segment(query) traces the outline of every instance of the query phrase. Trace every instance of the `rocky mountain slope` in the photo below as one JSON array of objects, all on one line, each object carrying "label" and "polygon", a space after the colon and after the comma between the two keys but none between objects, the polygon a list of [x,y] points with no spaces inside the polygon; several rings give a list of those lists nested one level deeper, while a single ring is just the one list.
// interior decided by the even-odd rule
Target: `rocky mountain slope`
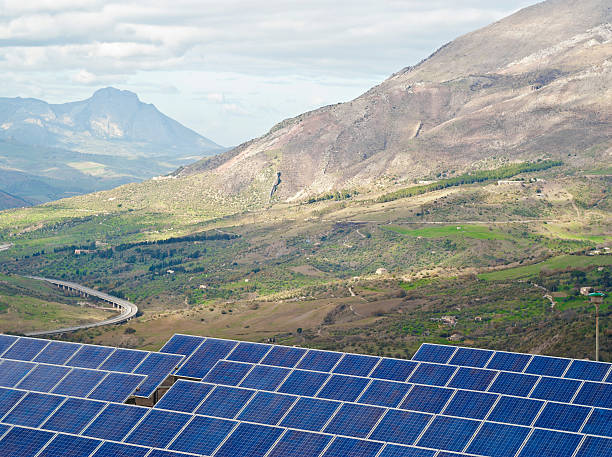
[{"label": "rocky mountain slope", "polygon": [[502,162],[546,158],[562,158],[568,164],[586,168],[612,162],[612,5],[609,0],[550,0],[523,10],[505,19],[450,42],[417,66],[404,69],[353,101],[326,107],[281,122],[267,134],[211,159],[206,159],[176,172],[177,178],[196,175],[219,186],[219,192],[231,195],[258,192],[266,199],[280,172],[281,181],[274,194],[282,200],[294,200],[335,189],[359,188],[447,176],[473,169],[493,167]]}]

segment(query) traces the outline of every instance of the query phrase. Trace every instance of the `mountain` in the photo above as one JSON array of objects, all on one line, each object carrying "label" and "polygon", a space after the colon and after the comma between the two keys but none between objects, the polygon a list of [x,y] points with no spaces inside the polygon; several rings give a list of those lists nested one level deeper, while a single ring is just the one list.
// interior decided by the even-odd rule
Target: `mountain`
[{"label": "mountain", "polygon": [[[161,113],[154,105],[141,102],[135,93],[109,87],[97,91],[88,100],[59,104],[50,104],[40,100],[25,98],[0,98],[0,189],[34,203],[110,188],[124,183],[136,181],[167,173],[182,165],[225,149]],[[42,184],[25,187],[19,184],[23,181]]]},{"label": "mountain", "polygon": [[[227,196],[256,192],[265,200],[273,188],[281,200],[295,200],[336,189],[362,188],[446,176],[481,168],[492,168],[504,162],[560,158],[570,165],[581,167],[610,161],[612,152],[612,6],[609,0],[550,0],[528,8],[478,31],[463,36],[444,46],[420,64],[403,69],[353,101],[325,107],[279,123],[267,134],[211,159],[205,159],[175,172],[176,177],[205,176]],[[275,187],[278,172],[281,183]]]}]

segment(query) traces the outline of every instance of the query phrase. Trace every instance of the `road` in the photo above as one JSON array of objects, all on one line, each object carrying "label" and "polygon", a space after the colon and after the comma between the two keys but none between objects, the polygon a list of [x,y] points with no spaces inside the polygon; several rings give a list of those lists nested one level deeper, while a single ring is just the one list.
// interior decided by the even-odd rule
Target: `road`
[{"label": "road", "polygon": [[133,303],[76,283],[34,276],[27,276],[28,278],[43,281],[59,287],[63,289],[77,292],[85,296],[92,296],[100,299],[108,303],[121,310],[120,314],[111,318],[99,322],[77,326],[62,328],[54,330],[40,331],[27,333],[26,336],[41,336],[65,333],[107,325],[119,324],[127,321],[135,317],[138,312],[138,307]]}]

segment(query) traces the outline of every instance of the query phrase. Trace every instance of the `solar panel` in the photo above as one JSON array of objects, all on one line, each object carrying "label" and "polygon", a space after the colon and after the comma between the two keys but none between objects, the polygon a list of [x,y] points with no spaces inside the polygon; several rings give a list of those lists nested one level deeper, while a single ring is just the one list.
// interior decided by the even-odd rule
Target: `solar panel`
[{"label": "solar panel", "polygon": [[378,407],[347,403],[342,406],[325,429],[324,432],[328,433],[361,438],[366,438],[385,411],[385,409]]},{"label": "solar panel", "polygon": [[435,364],[425,363],[421,363],[414,371],[409,380],[411,382],[421,384],[442,386],[446,385],[449,380],[458,368],[452,366]]},{"label": "solar panel", "polygon": [[281,426],[313,431],[320,431],[329,420],[335,412],[341,405],[341,403],[332,401],[309,398],[300,398],[292,409],[288,413],[281,422]]},{"label": "solar panel", "polygon": [[0,356],[2,356],[7,350],[7,349],[17,341],[18,337],[13,336],[9,335],[0,334]]},{"label": "solar panel", "polygon": [[508,397],[502,396],[491,412],[488,419],[494,421],[527,426],[531,424],[545,403],[541,401],[514,397]]},{"label": "solar panel", "polygon": [[284,430],[280,428],[246,423],[241,423],[223,444],[215,454],[215,457],[263,457],[281,435]]},{"label": "solar panel", "polygon": [[27,393],[20,391],[0,388],[0,419]]},{"label": "solar panel", "polygon": [[523,397],[527,397],[539,379],[537,376],[531,375],[527,375],[518,373],[500,372],[488,390],[492,392]]},{"label": "solar panel", "polygon": [[290,372],[290,370],[283,368],[270,366],[258,365],[253,368],[253,369],[240,384],[241,387],[273,391],[280,385]]},{"label": "solar panel", "polygon": [[379,455],[378,457],[433,457],[436,455],[436,451],[429,450],[416,448],[412,447],[388,444]]},{"label": "solar panel", "polygon": [[249,389],[245,389],[221,386],[217,386],[210,394],[197,410],[196,413],[199,414],[222,418],[233,419],[253,395],[255,391]]},{"label": "solar panel", "polygon": [[41,426],[43,429],[75,434],[79,434],[86,425],[105,407],[105,403],[89,400],[74,398],[68,398]]},{"label": "solar panel", "polygon": [[541,457],[545,456],[564,457],[571,457],[581,440],[581,435],[558,432],[547,430],[535,429],[520,453],[518,457]]},{"label": "solar panel", "polygon": [[590,411],[590,408],[578,406],[556,403],[547,403],[543,410],[540,414],[534,426],[536,427],[567,431],[578,432],[581,428],[586,418]]},{"label": "solar panel", "polygon": [[331,372],[334,367],[342,356],[341,353],[327,351],[315,350],[310,349],[302,358],[297,366],[298,369],[312,370],[324,372]]},{"label": "solar panel", "polygon": [[99,368],[103,370],[114,371],[129,373],[133,371],[144,359],[148,354],[147,352],[134,350],[124,349],[119,348],[114,351],[102,364]]},{"label": "solar panel", "polygon": [[225,358],[237,343],[231,341],[212,339],[208,339],[199,346],[183,364],[176,374],[179,376],[198,379],[202,379],[215,364],[220,360]]},{"label": "solar panel", "polygon": [[447,363],[453,354],[455,352],[456,348],[452,346],[435,345],[426,343],[424,343],[414,355],[412,359],[413,360],[425,362],[444,363]]},{"label": "solar panel", "polygon": [[343,401],[355,401],[363,391],[369,382],[367,379],[363,378],[341,375],[332,375],[317,395],[318,397]]},{"label": "solar panel", "polygon": [[588,434],[612,437],[612,410],[595,408],[586,423],[582,431],[584,433]]},{"label": "solar panel", "polygon": [[558,377],[562,376],[570,362],[568,359],[564,359],[537,355],[532,358],[525,370],[526,373],[536,374],[546,376]]},{"label": "solar panel", "polygon": [[597,457],[608,456],[612,455],[612,440],[604,438],[597,437],[587,436],[584,441],[575,457]]},{"label": "solar panel", "polygon": [[437,416],[425,431],[417,444],[420,446],[432,448],[459,452],[463,450],[478,427],[479,423],[478,421],[441,416]]},{"label": "solar panel", "polygon": [[142,418],[150,409],[142,407],[135,407],[130,405],[114,404],[109,404],[82,433],[83,435],[108,440],[121,441],[127,434]]},{"label": "solar panel", "polygon": [[86,369],[75,368],[66,375],[52,391],[53,393],[70,396],[85,397],[95,388],[106,375],[108,373],[99,371]]},{"label": "solar panel", "polygon": [[428,414],[396,410],[389,410],[382,420],[377,426],[369,438],[375,440],[409,445],[414,443],[430,421],[432,416]]},{"label": "solar panel", "polygon": [[582,360],[573,360],[569,368],[563,378],[570,378],[593,381],[603,381],[612,365],[607,363]]},{"label": "solar panel", "polygon": [[58,434],[42,452],[36,457],[88,457],[101,443],[101,441],[87,438],[63,434]]},{"label": "solar panel", "polygon": [[174,371],[184,358],[180,355],[156,353],[150,353],[134,371],[133,374],[140,374],[148,376],[140,385],[136,396],[144,397],[148,397],[153,394],[160,384],[164,382]]},{"label": "solar panel", "polygon": [[105,442],[91,457],[144,457],[151,449],[144,447],[140,447],[118,443],[109,442]]},{"label": "solar panel", "polygon": [[585,382],[580,389],[573,403],[577,404],[600,407],[607,408],[612,408],[612,384]]},{"label": "solar panel", "polygon": [[246,375],[252,369],[253,365],[245,363],[241,363],[224,361],[219,361],[208,373],[203,379],[203,382],[207,382],[217,384],[233,386],[237,386]]},{"label": "solar panel", "polygon": [[368,376],[369,374],[381,359],[378,357],[369,356],[354,354],[345,354],[341,361],[337,364],[333,371],[335,373],[358,376]]},{"label": "solar panel", "polygon": [[504,352],[496,352],[486,366],[487,368],[491,369],[515,372],[522,372],[532,356],[527,354],[523,354]]},{"label": "solar panel", "polygon": [[196,382],[182,380],[178,380],[154,407],[157,408],[179,411],[188,413],[192,413],[213,388],[212,385]]},{"label": "solar panel", "polygon": [[283,394],[279,394],[268,392],[258,392],[255,396],[246,406],[243,411],[239,414],[238,419],[240,420],[254,422],[271,425],[277,424],[283,416],[296,401],[296,397]]},{"label": "solar panel", "polygon": [[382,447],[384,445],[381,443],[350,438],[337,437],[331,444],[325,452],[322,457],[345,457],[349,456],[354,457],[375,457]]},{"label": "solar panel", "polygon": [[467,451],[474,454],[479,454],[494,457],[499,457],[514,456],[520,448],[525,439],[529,433],[530,428],[485,422],[468,447]]},{"label": "solar panel", "polygon": [[292,368],[297,364],[306,352],[307,349],[283,346],[274,346],[268,353],[262,361],[262,364],[275,366]]},{"label": "solar panel", "polygon": [[45,363],[58,365],[62,365],[82,346],[79,344],[58,341],[51,341],[34,359],[35,362]]},{"label": "solar panel", "polygon": [[371,377],[382,379],[400,381],[406,381],[418,364],[415,362],[395,359],[383,358],[381,361],[371,374]]},{"label": "solar panel", "polygon": [[182,413],[152,409],[124,440],[129,443],[152,447],[165,448],[176,434],[188,423],[192,416]]},{"label": "solar panel", "polygon": [[465,391],[457,391],[444,411],[444,414],[461,417],[476,419],[484,419],[497,399],[497,395],[479,392]]},{"label": "solar panel", "polygon": [[83,368],[96,368],[102,364],[115,349],[110,347],[89,345],[83,345],[65,364],[68,366]]},{"label": "solar panel", "polygon": [[236,422],[222,419],[211,418],[198,416],[193,419],[171,444],[169,448],[174,450],[204,455],[211,455],[214,451],[234,428],[237,424]]},{"label": "solar panel", "polygon": [[481,368],[485,366],[493,354],[493,351],[480,349],[466,348],[462,347],[457,349],[451,360],[447,363],[462,366],[473,367],[477,367]]},{"label": "solar panel", "polygon": [[38,354],[49,342],[48,340],[21,337],[1,356],[6,359],[12,359],[17,360],[30,361],[35,358]]},{"label": "solar panel", "polygon": [[311,371],[295,370],[289,374],[289,375],[278,389],[279,392],[305,396],[314,396],[325,382],[330,374]]},{"label": "solar panel", "polygon": [[28,390],[43,392],[50,392],[59,381],[66,376],[71,369],[66,367],[51,365],[44,365],[40,364],[35,368],[16,385],[17,388]]},{"label": "solar panel", "polygon": [[289,430],[282,437],[267,457],[285,457],[294,455],[298,455],[302,457],[318,457],[328,444],[332,437],[325,435],[299,431]]},{"label": "solar panel", "polygon": [[33,457],[44,447],[46,443],[50,441],[55,434],[45,431],[14,427],[0,441],[0,457]]},{"label": "solar panel", "polygon": [[546,400],[562,402],[570,402],[581,384],[580,381],[546,377],[542,377],[536,386],[530,397]]},{"label": "solar panel", "polygon": [[134,393],[138,386],[145,380],[145,376],[141,375],[128,374],[124,373],[113,373],[108,374],[95,388],[88,396],[88,398],[106,401],[119,402],[123,402]]},{"label": "solar panel", "polygon": [[432,413],[440,413],[455,390],[446,388],[416,385],[415,385],[406,397],[399,408]]},{"label": "solar panel", "polygon": [[2,424],[0,424],[0,440],[4,435],[10,428],[10,426]]},{"label": "solar panel", "polygon": [[183,452],[169,451],[157,449],[153,449],[150,454],[147,454],[147,457],[189,457],[189,454],[181,453]]},{"label": "solar panel", "polygon": [[268,345],[255,343],[241,342],[234,349],[227,357],[227,360],[251,363],[259,363],[272,346]]},{"label": "solar panel", "polygon": [[191,355],[206,338],[197,336],[174,334],[158,352],[182,355],[187,357]]},{"label": "solar panel", "polygon": [[1,420],[5,423],[30,427],[38,427],[65,399],[65,397],[31,392],[21,399],[21,401]]},{"label": "solar panel", "polygon": [[449,387],[474,390],[479,390],[483,391],[487,389],[496,375],[496,371],[474,368],[470,368],[460,367],[448,384]]},{"label": "solar panel", "polygon": [[412,385],[403,383],[378,380],[374,380],[367,388],[363,394],[359,398],[359,403],[381,406],[392,407],[397,407],[401,402]]},{"label": "solar panel", "polygon": [[31,371],[36,365],[32,363],[12,360],[4,360],[0,362],[0,387],[13,387]]}]

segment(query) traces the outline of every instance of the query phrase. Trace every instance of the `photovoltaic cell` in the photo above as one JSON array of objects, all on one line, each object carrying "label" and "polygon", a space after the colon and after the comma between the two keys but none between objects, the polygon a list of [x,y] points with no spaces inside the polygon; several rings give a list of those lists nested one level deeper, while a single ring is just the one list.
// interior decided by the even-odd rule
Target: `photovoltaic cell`
[{"label": "photovoltaic cell", "polygon": [[121,441],[125,436],[150,409],[128,405],[116,404],[109,404],[102,412],[81,434],[106,440]]},{"label": "photovoltaic cell", "polygon": [[581,433],[596,435],[612,437],[612,410],[595,408],[584,427]]},{"label": "photovoltaic cell", "polygon": [[129,443],[152,447],[165,448],[175,435],[185,426],[192,416],[181,413],[152,409],[128,436],[125,441]]},{"label": "photovoltaic cell", "polygon": [[38,393],[30,392],[1,420],[5,423],[30,427],[37,427],[64,401],[64,397],[50,395]]},{"label": "photovoltaic cell", "polygon": [[279,428],[245,423],[241,423],[219,449],[216,453],[214,457],[263,457],[276,441],[282,433],[283,429]]},{"label": "photovoltaic cell", "polygon": [[497,395],[479,392],[465,391],[459,390],[454,396],[446,408],[443,414],[461,417],[476,419],[484,419],[497,399]]},{"label": "photovoltaic cell", "polygon": [[48,340],[37,339],[33,338],[25,338],[21,337],[1,356],[4,358],[17,360],[30,361],[35,358],[38,354],[49,342]]},{"label": "photovoltaic cell", "polygon": [[150,449],[145,447],[140,447],[123,444],[119,443],[105,442],[93,455],[92,457],[144,457],[148,453]]},{"label": "photovoltaic cell", "polygon": [[34,358],[34,362],[62,365],[83,345],[58,341],[52,341]]},{"label": "photovoltaic cell", "polygon": [[207,415],[215,417],[226,418],[234,418],[236,415],[253,395],[256,391],[245,389],[220,386],[215,388],[197,410],[197,414]]},{"label": "photovoltaic cell", "polygon": [[437,364],[421,363],[415,370],[409,380],[411,382],[420,384],[444,386],[455,372],[457,368],[453,366],[441,365]]},{"label": "photovoltaic cell", "polygon": [[157,449],[153,449],[150,454],[147,454],[147,457],[189,457],[188,454],[182,453],[183,452],[169,451]]},{"label": "photovoltaic cell", "polygon": [[279,392],[305,396],[314,396],[329,376],[329,374],[309,371],[294,370],[283,383],[278,390]]},{"label": "photovoltaic cell", "polygon": [[488,420],[526,426],[530,425],[533,421],[544,404],[542,401],[512,397],[506,397],[502,396],[490,414]]},{"label": "photovoltaic cell", "polygon": [[566,403],[571,401],[580,386],[580,381],[546,377],[542,377],[536,386],[530,397],[546,400],[562,402]]},{"label": "photovoltaic cell", "polygon": [[69,435],[62,434],[58,434],[51,442],[41,453],[38,457],[88,457],[101,443],[100,441],[92,439]]},{"label": "photovoltaic cell", "polygon": [[493,354],[493,351],[460,347],[455,353],[448,363],[462,366],[475,367],[481,368],[485,366]]},{"label": "photovoltaic cell", "polygon": [[397,407],[404,398],[411,386],[411,384],[378,380],[374,380],[368,387],[359,399],[359,403],[381,406],[392,407]]},{"label": "photovoltaic cell", "polygon": [[175,369],[183,360],[183,356],[173,354],[153,353],[149,353],[145,360],[134,370],[133,374],[140,374],[148,376],[140,385],[136,396],[147,397],[153,394],[157,388],[169,375],[173,373]]},{"label": "photovoltaic cell", "polygon": [[13,336],[9,335],[0,334],[0,356],[13,344],[14,344],[18,337]]},{"label": "photovoltaic cell", "polygon": [[27,393],[15,390],[0,388],[0,419]]},{"label": "photovoltaic cell", "polygon": [[496,371],[474,368],[469,368],[461,367],[455,374],[452,379],[447,385],[450,387],[473,390],[479,390],[483,391],[487,389],[496,375]]},{"label": "photovoltaic cell", "polygon": [[419,349],[415,354],[412,359],[413,360],[425,362],[444,363],[448,362],[452,355],[455,351],[455,348],[451,346],[435,345],[426,343],[421,345]]},{"label": "photovoltaic cell", "polygon": [[403,360],[383,358],[381,361],[371,374],[371,377],[381,379],[400,381],[405,381],[417,366],[417,362]]},{"label": "photovoltaic cell", "polygon": [[446,388],[435,387],[415,385],[399,408],[432,413],[439,413],[447,402],[454,391],[454,390]]},{"label": "photovoltaic cell", "polygon": [[305,430],[320,431],[339,407],[342,403],[309,398],[300,398],[296,404],[284,418],[280,425],[286,427],[296,428]]},{"label": "photovoltaic cell", "polygon": [[70,396],[84,397],[88,395],[106,375],[106,372],[84,369],[75,368],[64,377],[57,386],[53,389],[53,393]]},{"label": "photovoltaic cell", "polygon": [[354,404],[344,404],[336,414],[323,432],[360,438],[366,438],[369,433],[385,411],[385,409],[377,407]]},{"label": "photovoltaic cell", "polygon": [[518,457],[541,457],[545,456],[564,457],[571,457],[581,440],[581,435],[537,429],[535,429],[520,453]]},{"label": "photovoltaic cell", "polygon": [[436,453],[435,451],[411,447],[388,444],[383,450],[381,454],[377,457],[433,457]]},{"label": "photovoltaic cell", "polygon": [[441,416],[437,416],[433,421],[422,436],[417,444],[424,447],[454,451],[459,452],[465,447],[479,425],[478,421]]},{"label": "photovoltaic cell", "polygon": [[329,380],[317,395],[317,397],[343,401],[355,401],[368,384],[368,380],[369,379],[342,375],[332,375]]},{"label": "photovoltaic cell", "polygon": [[496,352],[486,367],[489,369],[517,372],[522,372],[525,367],[528,363],[531,357],[530,355],[504,352]]},{"label": "photovoltaic cell", "polygon": [[475,454],[479,454],[494,457],[499,457],[514,456],[519,449],[529,433],[530,428],[507,425],[486,422],[476,435],[468,448],[468,452]]},{"label": "photovoltaic cell", "polygon": [[252,400],[247,405],[237,418],[240,420],[254,422],[271,425],[277,424],[283,416],[296,400],[296,397],[287,395],[268,392],[258,392]]},{"label": "photovoltaic cell", "polygon": [[609,439],[597,437],[587,436],[576,456],[577,457],[597,457],[608,456],[612,455],[612,439]]},{"label": "photovoltaic cell", "polygon": [[0,441],[0,457],[34,457],[46,443],[50,441],[54,434],[50,432],[15,427],[8,432]]},{"label": "photovoltaic cell", "polygon": [[369,374],[381,358],[355,354],[346,354],[334,369],[334,373],[358,376],[368,376]]},{"label": "photovoltaic cell", "polygon": [[114,350],[114,348],[100,346],[84,345],[66,362],[66,366],[70,366],[82,368],[97,368]]},{"label": "photovoltaic cell", "polygon": [[375,457],[384,444],[372,441],[366,441],[357,439],[337,437],[331,444],[325,452],[322,457],[345,457],[349,456],[354,457]]},{"label": "photovoltaic cell", "polygon": [[124,373],[109,373],[88,396],[88,398],[106,401],[119,402],[123,402],[133,393],[135,393],[136,388],[144,381],[145,377],[141,375],[137,375]]},{"label": "photovoltaic cell", "polygon": [[289,430],[278,442],[268,457],[284,457],[291,456],[312,457],[318,457],[332,438],[329,436],[299,431]]},{"label": "photovoltaic cell", "polygon": [[79,434],[84,427],[104,408],[105,403],[89,400],[73,398],[68,398],[44,423],[41,428],[55,431],[75,434]]},{"label": "photovoltaic cell", "polygon": [[306,351],[306,349],[300,348],[281,346],[274,346],[266,356],[261,363],[267,365],[293,368],[302,357]]},{"label": "photovoltaic cell", "polygon": [[404,444],[408,445],[413,444],[429,422],[432,416],[427,414],[405,411],[389,410],[370,437],[370,439],[388,442]]},{"label": "photovoltaic cell", "polygon": [[237,423],[233,421],[198,416],[194,418],[172,443],[169,448],[174,450],[204,455],[211,455],[236,425]]},{"label": "photovoltaic cell", "polygon": [[290,372],[291,371],[285,368],[257,365],[253,369],[241,383],[240,386],[246,388],[273,391],[280,385]]},{"label": "photovoltaic cell", "polygon": [[269,350],[272,346],[268,345],[255,343],[241,342],[234,349],[227,357],[228,360],[243,362],[254,363],[259,363]]},{"label": "photovoltaic cell", "polygon": [[179,411],[188,413],[192,413],[213,388],[211,385],[198,382],[194,382],[178,380],[154,407],[157,408]]},{"label": "photovoltaic cell", "polygon": [[212,339],[206,339],[191,355],[183,364],[176,374],[179,376],[202,379],[218,361],[225,358],[237,343],[231,341]]},{"label": "photovoltaic cell", "polygon": [[169,353],[183,355],[187,357],[192,354],[205,339],[205,338],[197,336],[174,334],[159,351],[163,353]]},{"label": "photovoltaic cell", "polygon": [[600,407],[607,408],[612,408],[612,384],[585,382],[578,393],[573,403],[577,404]]},{"label": "photovoltaic cell", "polygon": [[342,356],[341,353],[327,351],[313,350],[309,350],[296,367],[300,369],[321,371],[324,372],[330,372]]},{"label": "photovoltaic cell", "polygon": [[147,352],[127,349],[118,348],[109,356],[99,368],[103,370],[131,373],[142,361],[147,356]]},{"label": "photovoltaic cell", "polygon": [[29,362],[10,360],[4,360],[0,362],[0,387],[13,387],[31,371],[36,365]]},{"label": "photovoltaic cell", "polygon": [[536,374],[545,376],[560,377],[568,366],[570,361],[566,359],[535,355],[525,370],[526,373]]},{"label": "photovoltaic cell", "polygon": [[607,363],[582,360],[573,360],[568,370],[563,377],[570,378],[593,381],[603,381],[611,365]]},{"label": "photovoltaic cell", "polygon": [[533,375],[528,375],[517,373],[500,372],[499,374],[489,389],[490,392],[493,392],[522,397],[527,397],[538,380],[539,378]]},{"label": "photovoltaic cell", "polygon": [[590,411],[590,408],[578,406],[556,403],[548,403],[540,414],[534,426],[538,427],[558,430],[578,432]]},{"label": "photovoltaic cell", "polygon": [[240,363],[224,361],[219,361],[203,379],[203,382],[207,382],[217,384],[233,386],[237,386],[251,369],[253,365],[245,363]]},{"label": "photovoltaic cell", "polygon": [[15,386],[21,389],[43,392],[49,392],[70,370],[70,368],[66,367],[51,365],[38,365],[25,377]]}]

